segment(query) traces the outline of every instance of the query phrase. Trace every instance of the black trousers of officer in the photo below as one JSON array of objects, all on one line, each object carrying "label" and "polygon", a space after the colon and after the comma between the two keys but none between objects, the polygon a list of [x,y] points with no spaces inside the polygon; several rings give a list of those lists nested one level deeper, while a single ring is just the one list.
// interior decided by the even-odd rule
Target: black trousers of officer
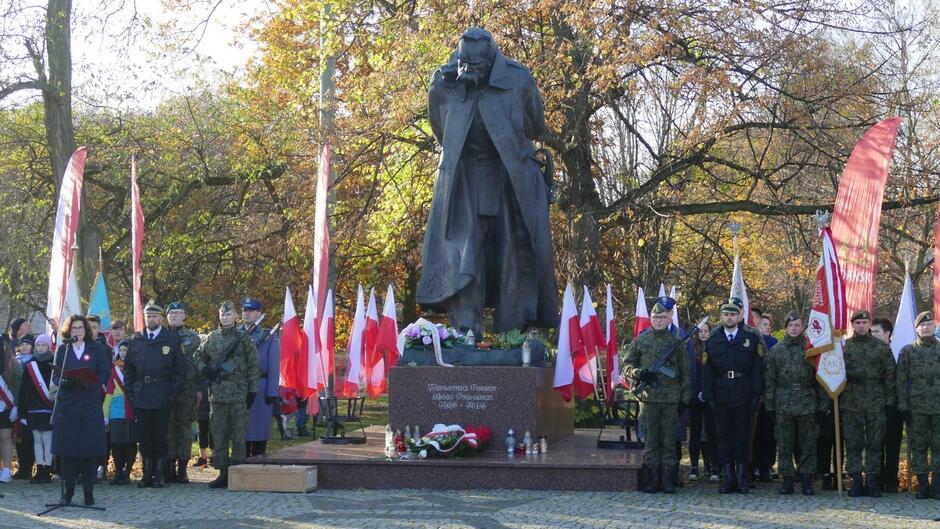
[{"label": "black trousers of officer", "polygon": [[763,403],[758,410],[756,427],[753,442],[753,453],[752,470],[757,470],[766,473],[773,465],[776,459],[775,424]]},{"label": "black trousers of officer", "polygon": [[719,460],[722,465],[731,463],[746,464],[748,460],[748,444],[751,427],[751,410],[749,405],[733,406],[718,404],[716,408],[716,416],[718,440],[718,452]]},{"label": "black trousers of officer", "polygon": [[899,461],[899,457],[903,432],[903,419],[899,411],[893,407],[888,407],[886,417],[886,433],[883,448],[883,456],[881,478],[886,491],[891,492],[896,492],[899,484],[898,479]]},{"label": "black trousers of officer", "polygon": [[148,458],[163,458],[167,456],[168,450],[167,436],[170,410],[166,407],[158,409],[135,409],[134,411],[137,421],[141,457]]}]

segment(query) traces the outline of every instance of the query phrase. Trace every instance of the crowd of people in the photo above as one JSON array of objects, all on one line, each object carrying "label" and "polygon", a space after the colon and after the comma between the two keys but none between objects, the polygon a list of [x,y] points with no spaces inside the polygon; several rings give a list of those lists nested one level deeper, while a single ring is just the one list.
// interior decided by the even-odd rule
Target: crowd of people
[{"label": "crowd of people", "polygon": [[940,470],[940,412],[934,404],[940,399],[940,343],[931,311],[919,313],[915,319],[916,341],[904,346],[897,357],[891,351],[893,323],[863,310],[851,314],[852,336],[845,341],[843,355],[847,380],[838,396],[845,468],[836,467],[836,425],[832,397],[817,380],[816,366],[807,355],[806,322],[800,314],[789,312],[783,323],[783,339],[773,338],[773,318],[757,309],[751,311],[758,328],[744,325],[743,302],[734,297],[720,307],[720,324],[710,329],[706,324],[688,341],[687,354],[675,354],[666,365],[678,374],[673,380],[649,369],[659,357],[680,341],[679,332],[670,327],[675,300],[661,296],[651,311],[651,328],[632,342],[626,350],[624,375],[647,383],[647,390],[640,395],[639,421],[645,434],[644,464],[648,477],[644,492],[673,492],[681,482],[678,470],[682,444],[688,432],[689,480],[707,479],[719,483],[719,493],[747,493],[755,481],[766,482],[781,479],[780,494],[792,494],[797,483],[805,495],[813,495],[815,478],[819,476],[823,490],[834,490],[841,472],[851,479],[848,495],[876,497],[899,490],[899,460],[905,424],[910,442],[910,469],[919,484],[918,499],[940,499],[940,486],[932,487],[929,478]]},{"label": "crowd of people", "polygon": [[[71,503],[78,479],[82,482],[85,505],[94,505],[94,485],[101,479],[117,486],[131,484],[131,472],[140,453],[142,475],[137,487],[161,488],[166,483],[189,484],[188,467],[213,465],[221,474],[208,485],[216,489],[227,486],[229,466],[266,452],[273,418],[283,439],[291,439],[287,415],[296,416],[297,435],[308,436],[306,405],[294,391],[278,386],[280,350],[278,337],[258,324],[264,306],[255,298],[245,298],[241,304],[241,325],[237,325],[236,303],[225,301],[219,307],[218,328],[202,336],[185,325],[186,307],[177,301],[164,309],[151,300],[144,308],[145,329],[129,337],[123,321],[115,320],[105,332],[98,316],[71,315],[64,319],[56,335],[34,334],[31,323],[23,318],[12,319],[8,334],[0,334],[0,483],[22,478],[36,484],[51,483],[55,473],[64,481],[63,503]],[[192,460],[193,438],[198,438],[199,458]],[[12,473],[14,442],[18,471]]]}]

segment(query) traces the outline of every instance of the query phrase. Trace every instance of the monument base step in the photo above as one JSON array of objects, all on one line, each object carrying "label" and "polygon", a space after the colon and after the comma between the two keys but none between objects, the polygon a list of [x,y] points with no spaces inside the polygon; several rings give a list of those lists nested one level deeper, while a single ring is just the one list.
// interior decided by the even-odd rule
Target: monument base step
[{"label": "monument base step", "polygon": [[598,429],[577,429],[573,435],[549,445],[548,453],[536,456],[508,455],[501,449],[502,439],[494,438],[488,451],[474,456],[459,459],[445,458],[399,460],[397,456],[390,459],[384,455],[384,427],[367,428],[368,442],[363,445],[328,445],[315,441],[281,449],[266,455],[249,459],[248,465],[288,465],[315,466],[317,471],[317,486],[321,489],[384,489],[403,488],[448,490],[465,489],[509,489],[599,491],[637,491],[642,459],[642,450],[606,450],[597,448]]}]

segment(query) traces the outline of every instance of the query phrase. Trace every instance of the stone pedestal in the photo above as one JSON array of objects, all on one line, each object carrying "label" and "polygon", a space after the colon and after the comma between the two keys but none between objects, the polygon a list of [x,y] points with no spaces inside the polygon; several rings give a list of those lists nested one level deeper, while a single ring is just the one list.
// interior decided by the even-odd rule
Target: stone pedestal
[{"label": "stone pedestal", "polygon": [[574,403],[565,403],[559,394],[553,390],[553,369],[537,367],[481,366],[444,367],[431,366],[411,367],[399,366],[390,369],[388,394],[390,423],[395,430],[418,425],[422,433],[427,433],[435,423],[488,426],[494,434],[489,448],[504,450],[504,438],[509,428],[514,430],[519,441],[528,429],[536,440],[539,435],[546,435],[550,444],[574,434]]}]

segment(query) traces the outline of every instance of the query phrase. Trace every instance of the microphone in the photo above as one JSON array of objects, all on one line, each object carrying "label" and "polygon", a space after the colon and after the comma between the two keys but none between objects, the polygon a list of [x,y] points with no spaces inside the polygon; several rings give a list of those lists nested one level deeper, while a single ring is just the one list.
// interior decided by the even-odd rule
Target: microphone
[{"label": "microphone", "polygon": [[76,337],[71,337],[69,338],[64,338],[62,343],[65,344],[78,342],[78,338]]}]

